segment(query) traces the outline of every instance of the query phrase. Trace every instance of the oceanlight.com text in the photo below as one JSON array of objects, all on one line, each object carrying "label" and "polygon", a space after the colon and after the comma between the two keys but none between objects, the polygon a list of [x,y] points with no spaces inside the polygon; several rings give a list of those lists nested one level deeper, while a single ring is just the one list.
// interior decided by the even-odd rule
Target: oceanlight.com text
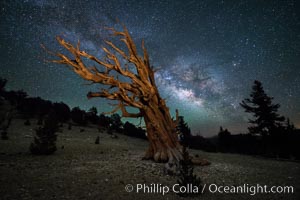
[{"label": "oceanlight.com text", "polygon": [[244,184],[239,186],[230,186],[213,184],[209,184],[208,187],[208,191],[211,193],[228,193],[234,194],[232,193],[239,194],[247,194],[251,195],[262,194],[274,194],[278,193],[278,194],[282,193],[285,194],[289,194],[294,193],[294,187],[292,186],[270,186],[257,184],[255,185]]},{"label": "oceanlight.com text", "polygon": [[294,186],[274,186],[262,185],[258,184],[254,185],[245,184],[237,186],[222,185],[212,184],[205,184],[202,186],[200,186],[189,184],[182,186],[178,184],[175,184],[171,186],[160,184],[150,183],[152,184],[134,184],[136,185],[128,184],[124,187],[127,192],[143,193],[156,194],[160,194],[164,195],[170,192],[177,193],[182,193],[197,194],[207,192],[211,193],[230,194],[247,194],[252,196],[258,194],[290,194],[294,193]]}]

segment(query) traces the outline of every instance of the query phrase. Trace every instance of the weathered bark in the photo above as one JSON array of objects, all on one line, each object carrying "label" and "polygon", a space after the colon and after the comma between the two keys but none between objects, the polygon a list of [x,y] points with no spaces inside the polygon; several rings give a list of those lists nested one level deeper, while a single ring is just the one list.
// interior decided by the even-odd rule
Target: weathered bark
[{"label": "weathered bark", "polygon": [[161,107],[151,106],[146,110],[144,112],[143,110],[145,123],[147,128],[147,135],[150,142],[150,145],[146,153],[145,158],[148,159],[153,159],[157,162],[174,162],[178,161],[182,159],[181,150],[181,146],[178,141],[177,136],[176,130],[176,126],[175,122],[171,119],[168,108],[162,104]]},{"label": "weathered bark", "polygon": [[[109,41],[105,41],[109,48],[104,47],[102,48],[106,55],[105,59],[101,60],[79,49],[80,43],[75,47],[58,36],[56,41],[74,56],[71,58],[61,53],[57,53],[49,52],[53,55],[59,56],[60,60],[53,60],[53,62],[70,66],[72,70],[84,79],[99,84],[110,86],[109,89],[103,89],[99,92],[88,92],[88,98],[99,97],[119,101],[118,105],[111,113],[121,110],[123,117],[143,117],[145,122],[148,137],[150,144],[145,156],[146,159],[152,159],[158,162],[175,162],[182,159],[181,146],[178,141],[176,130],[176,120],[173,120],[164,99],[161,98],[156,85],[154,77],[154,70],[150,65],[148,54],[143,42],[142,44],[143,56],[138,55],[136,47],[126,27],[124,27],[124,32],[119,32],[114,29],[110,29],[114,36],[121,36],[120,40],[126,44],[128,54]],[[82,58],[88,59],[94,61],[101,69],[94,66],[88,67],[85,65]],[[117,76],[111,74],[110,71],[115,71],[119,75],[130,79],[130,82],[124,82]],[[126,109],[127,106],[137,108],[140,113],[128,113]],[[134,71],[130,70],[128,66],[130,64],[136,67]],[[122,67],[120,59],[124,60],[128,63]]]}]

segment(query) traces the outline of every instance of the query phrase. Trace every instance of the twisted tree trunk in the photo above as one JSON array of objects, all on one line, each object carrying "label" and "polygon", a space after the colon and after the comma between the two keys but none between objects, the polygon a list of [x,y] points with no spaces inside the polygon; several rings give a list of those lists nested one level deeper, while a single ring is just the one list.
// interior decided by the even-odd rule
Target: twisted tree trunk
[{"label": "twisted tree trunk", "polygon": [[[168,108],[166,105],[165,100],[161,98],[155,82],[154,74],[154,70],[150,65],[148,54],[143,42],[142,41],[143,57],[138,54],[135,44],[125,26],[124,31],[120,33],[114,29],[110,29],[114,36],[120,36],[122,42],[124,42],[127,48],[127,53],[116,46],[110,41],[105,41],[109,48],[104,47],[102,48],[106,55],[105,59],[101,60],[85,52],[80,50],[80,43],[75,47],[71,44],[64,41],[61,37],[57,37],[57,41],[74,57],[69,57],[61,53],[54,53],[47,50],[50,54],[60,57],[60,60],[51,60],[53,62],[70,66],[72,70],[84,79],[98,84],[110,86],[108,89],[103,89],[99,92],[88,92],[88,98],[96,97],[100,97],[112,100],[116,100],[119,102],[111,113],[121,110],[123,117],[143,117],[146,125],[147,135],[150,145],[145,155],[145,159],[152,159],[158,162],[175,162],[182,159],[181,146],[178,141],[177,137],[176,128],[177,121],[172,119]],[[88,59],[94,62],[97,66],[87,67],[82,58]],[[133,107],[138,109],[140,113],[128,113],[125,107]],[[120,59],[127,61],[125,65],[121,66]],[[131,81],[124,81],[118,76],[123,76]],[[130,70],[128,65],[134,66],[136,70]],[[115,71],[118,75],[112,74],[111,71]]]},{"label": "twisted tree trunk", "polygon": [[150,142],[150,145],[146,153],[145,158],[152,159],[152,158],[157,162],[174,162],[178,161],[182,159],[181,150],[181,146],[178,141],[176,130],[176,123],[172,119],[169,113],[169,109],[164,105],[166,104],[162,103],[157,105],[160,107],[158,107],[154,104],[150,105],[144,112],[143,110],[144,115],[144,119],[147,129],[147,136]]}]

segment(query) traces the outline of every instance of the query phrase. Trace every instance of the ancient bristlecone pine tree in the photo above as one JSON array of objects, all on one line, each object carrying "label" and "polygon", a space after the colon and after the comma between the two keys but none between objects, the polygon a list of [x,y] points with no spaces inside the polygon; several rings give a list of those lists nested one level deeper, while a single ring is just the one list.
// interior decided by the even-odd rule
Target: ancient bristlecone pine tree
[{"label": "ancient bristlecone pine tree", "polygon": [[[145,159],[153,159],[157,162],[170,162],[182,160],[181,146],[178,141],[176,131],[176,120],[173,120],[165,101],[160,95],[155,82],[154,71],[150,64],[148,54],[143,41],[142,45],[143,54],[139,56],[136,46],[125,26],[123,31],[119,32],[113,28],[109,29],[112,33],[114,37],[118,37],[127,46],[125,51],[116,46],[110,41],[106,40],[107,47],[102,48],[106,55],[104,59],[99,59],[94,56],[89,54],[84,51],[80,50],[80,41],[75,47],[58,36],[56,38],[60,45],[70,52],[72,56],[70,57],[65,54],[49,52],[61,58],[52,62],[61,64],[65,64],[72,67],[73,71],[86,80],[96,83],[109,86],[108,89],[103,89],[97,92],[88,92],[87,98],[100,97],[120,102],[111,113],[121,110],[123,117],[135,117],[133,118],[143,117],[145,122],[148,137],[150,145],[145,155]],[[138,109],[139,113],[129,113],[126,107],[133,107]],[[89,60],[94,62],[96,66],[88,67],[85,61]],[[126,77],[123,80],[120,76]],[[121,81],[126,79],[131,81]],[[135,68],[132,71],[132,65]],[[125,63],[123,66],[121,63]]]}]

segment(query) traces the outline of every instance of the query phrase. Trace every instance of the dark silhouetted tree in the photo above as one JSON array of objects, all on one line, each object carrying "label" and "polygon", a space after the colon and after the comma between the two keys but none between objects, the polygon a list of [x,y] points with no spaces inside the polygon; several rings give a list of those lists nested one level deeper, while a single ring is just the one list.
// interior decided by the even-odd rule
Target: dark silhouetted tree
[{"label": "dark silhouetted tree", "polygon": [[86,112],[87,116],[86,115],[87,119],[87,120],[93,124],[97,124],[99,122],[99,118],[97,114],[98,112],[96,107],[92,107],[92,109],[91,107],[87,113]]},{"label": "dark silhouetted tree", "polygon": [[99,128],[108,128],[111,120],[110,121],[110,117],[103,115],[105,114],[100,114],[99,119],[99,123],[98,121]]},{"label": "dark silhouetted tree", "polygon": [[28,97],[27,99],[26,97],[18,107],[19,111],[27,118],[36,116],[37,115],[38,117],[42,117],[49,113],[53,106],[51,101],[45,100],[39,97]]},{"label": "dark silhouetted tree", "polygon": [[187,123],[184,121],[184,117],[179,115],[178,120],[177,130],[179,138],[181,144],[185,146],[188,146],[189,140],[191,137],[191,132],[190,128],[189,128]]},{"label": "dark silhouetted tree", "polygon": [[192,161],[187,150],[185,146],[183,146],[183,160],[180,161],[179,166],[179,176],[177,182],[180,185],[178,186],[182,186],[187,187],[187,185],[190,185],[198,187],[198,193],[186,192],[181,193],[177,193],[178,195],[183,197],[197,195],[201,194],[202,188],[202,183],[201,179],[194,174],[194,170]]},{"label": "dark silhouetted tree", "polygon": [[289,118],[287,118],[285,125],[286,131],[290,133],[291,132],[295,131],[295,127],[293,123],[291,122]]},{"label": "dark silhouetted tree", "polygon": [[86,115],[85,111],[82,110],[78,107],[74,107],[71,112],[71,117],[73,122],[78,124],[81,125],[86,125],[87,121],[86,119]]},{"label": "dark silhouetted tree", "polygon": [[57,117],[55,111],[51,111],[45,118],[43,126],[36,129],[36,136],[34,137],[34,141],[30,146],[30,150],[32,154],[41,155],[48,155],[52,154],[57,150],[56,143],[57,136],[56,133],[59,129]]},{"label": "dark silhouetted tree", "polygon": [[70,118],[71,112],[69,106],[62,102],[58,103],[53,103],[53,108],[56,113],[59,122],[67,122]]},{"label": "dark silhouetted tree", "polygon": [[4,86],[5,88],[6,81],[5,79],[1,79],[0,77],[0,127],[1,139],[6,140],[8,139],[7,132],[12,120],[14,108],[14,106],[10,106],[12,105],[1,95],[5,92]]},{"label": "dark silhouetted tree", "polygon": [[265,92],[263,88],[262,83],[256,80],[255,79],[252,91],[249,98],[244,99],[240,105],[244,108],[247,113],[252,113],[254,118],[255,119],[249,119],[249,123],[253,125],[248,128],[250,133],[255,134],[259,134],[265,136],[272,135],[272,133],[276,131],[276,129],[281,127],[284,120],[284,116],[281,116],[277,113],[280,106],[279,104],[272,104],[273,97],[269,97]]},{"label": "dark silhouetted tree", "polygon": [[232,146],[232,141],[231,134],[226,128],[225,131],[221,125],[218,135],[218,143],[219,151],[224,152],[230,152],[233,147]]},{"label": "dark silhouetted tree", "polygon": [[231,136],[231,133],[227,130],[229,129],[225,129],[225,131],[221,125],[218,135],[220,137],[226,137]]},{"label": "dark silhouetted tree", "polygon": [[97,115],[98,112],[96,106],[95,108],[94,106],[90,108],[88,112],[93,114],[96,115]]},{"label": "dark silhouetted tree", "polygon": [[0,96],[3,96],[4,91],[5,93],[5,88],[7,81],[7,80],[0,77]]},{"label": "dark silhouetted tree", "polygon": [[8,129],[11,123],[12,119],[12,114],[13,110],[11,109],[5,112],[0,112],[0,127],[1,135],[1,139],[6,140],[8,139],[7,132]]},{"label": "dark silhouetted tree", "polygon": [[124,134],[129,136],[134,137],[145,139],[147,139],[145,132],[146,131],[139,127],[138,129],[134,124],[133,124],[127,121],[123,126],[124,132]]},{"label": "dark silhouetted tree", "polygon": [[27,96],[28,96],[27,93],[21,90],[17,90],[19,91],[6,91],[2,92],[2,96],[6,99],[13,105],[19,107]]},{"label": "dark silhouetted tree", "polygon": [[121,132],[123,127],[123,123],[122,123],[120,115],[118,113],[114,113],[116,114],[111,115],[110,120],[111,118],[110,127],[111,129],[117,131],[117,132]]}]

